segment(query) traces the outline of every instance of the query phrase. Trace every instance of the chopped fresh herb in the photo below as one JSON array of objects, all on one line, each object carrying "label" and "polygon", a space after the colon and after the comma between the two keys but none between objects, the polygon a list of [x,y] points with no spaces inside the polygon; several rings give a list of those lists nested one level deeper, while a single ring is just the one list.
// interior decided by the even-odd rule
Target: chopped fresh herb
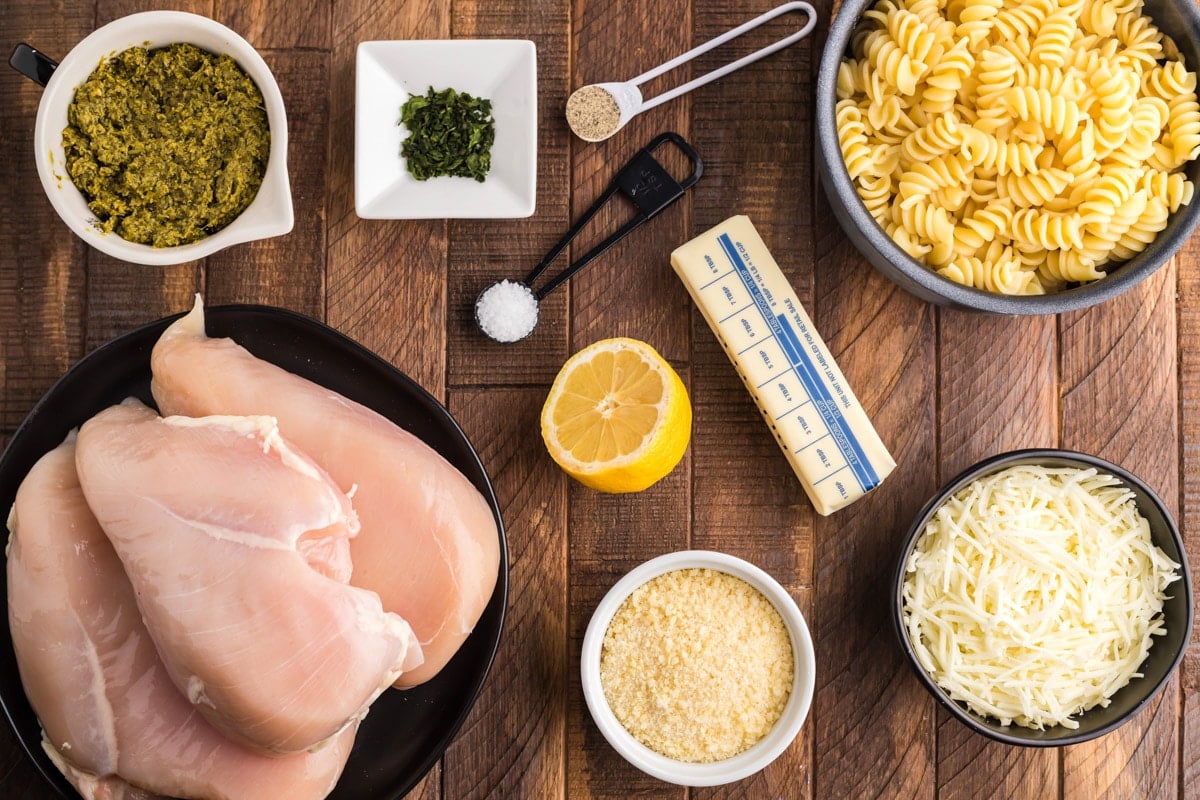
[{"label": "chopped fresh herb", "polygon": [[440,176],[470,177],[482,183],[490,169],[495,130],[491,101],[449,88],[439,92],[430,87],[425,95],[413,95],[401,108],[401,122],[410,132],[402,145],[401,154],[405,159],[409,171],[418,181]]}]

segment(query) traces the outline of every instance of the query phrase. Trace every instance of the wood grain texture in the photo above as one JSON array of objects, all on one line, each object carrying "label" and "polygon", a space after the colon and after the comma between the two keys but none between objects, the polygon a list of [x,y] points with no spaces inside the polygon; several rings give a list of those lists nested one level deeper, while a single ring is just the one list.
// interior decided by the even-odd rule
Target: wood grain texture
[{"label": "wood grain texture", "polygon": [[[569,15],[567,6],[508,0],[504,2],[458,4],[452,26],[456,38],[529,39],[536,47],[538,91],[537,102],[538,171],[535,214],[527,219],[454,221],[451,225],[448,271],[448,381],[452,384],[506,383],[548,385],[568,355],[568,289],[561,288],[540,302],[538,326],[528,339],[516,344],[498,344],[481,333],[474,322],[474,304],[479,292],[499,279],[522,280],[570,228],[570,135],[563,112],[569,88]],[[567,267],[570,253],[562,253],[550,267],[543,282]]]},{"label": "wood grain texture", "polygon": [[[12,151],[2,162],[4,191],[0,197],[0,359],[0,433],[10,434],[61,372],[84,352],[86,280],[84,244],[63,225],[42,190],[34,161],[33,124],[42,91],[36,84],[12,72],[0,84],[0,138]],[[65,54],[69,44],[83,37],[94,24],[94,8],[66,2],[53,3],[23,2],[6,7],[4,30],[11,38]]]},{"label": "wood grain texture", "polygon": [[[1180,523],[1190,565],[1200,565],[1200,348],[1183,344],[1178,349],[1179,371],[1181,447]],[[1195,645],[1200,637],[1200,633],[1194,625],[1190,645],[1180,669],[1181,708],[1180,713],[1181,758],[1180,796],[1185,798],[1200,797],[1200,656]],[[1200,270],[1194,268],[1200,258],[1200,242],[1193,238],[1183,248],[1178,258],[1178,341],[1187,343],[1200,341]],[[1200,598],[1194,598],[1194,606],[1200,605]]]},{"label": "wood grain texture", "polygon": [[[211,16],[237,30],[263,54],[278,80],[288,112],[290,177],[297,224],[289,235],[232,248],[199,262],[161,269],[124,264],[91,250],[59,221],[36,178],[31,141],[40,89],[14,73],[0,81],[0,134],[11,156],[0,162],[0,443],[6,440],[50,384],[87,351],[135,327],[188,306],[197,290],[211,303],[264,302],[322,318],[401,368],[449,406],[481,456],[503,509],[511,558],[509,609],[495,665],[457,739],[407,800],[833,800],[865,798],[924,800],[1192,800],[1200,789],[1200,628],[1176,678],[1129,725],[1094,742],[1057,751],[1005,747],[969,732],[935,705],[901,658],[887,615],[898,544],[916,512],[939,485],[982,457],[1021,447],[1062,446],[1104,456],[1140,475],[1177,511],[1193,566],[1200,558],[1200,238],[1150,280],[1098,308],[1057,317],[986,317],[930,307],[887,282],[853,249],[833,217],[815,175],[812,130],[816,65],[836,0],[818,0],[818,29],[803,43],[638,117],[609,141],[587,144],[568,132],[563,110],[570,91],[588,83],[627,79],[772,7],[773,0],[119,0],[0,0],[0,39],[9,46],[23,40],[58,58],[96,26],[135,11],[171,7]],[[687,790],[646,776],[618,757],[589,718],[579,683],[579,652],[586,624],[600,599],[626,571],[652,556],[689,547],[720,549],[758,564],[781,581],[805,613],[817,651],[816,697],[801,735],[770,768],[728,786]],[[355,54],[362,40],[508,38],[533,40],[538,58],[538,187],[534,216],[517,220],[362,220],[354,212]],[[751,216],[899,465],[878,491],[828,519],[816,515],[725,355],[668,265],[672,249],[738,212]],[[538,413],[551,381],[568,355],[599,339],[625,335],[651,342],[676,366],[689,389],[694,413],[692,441],[682,464],[661,483],[637,495],[604,496],[573,483],[550,461],[539,435]],[[537,332],[519,345],[500,345],[483,338],[472,322],[473,299],[494,279],[523,277],[637,150],[664,129],[684,134],[705,159],[705,177],[676,205],[638,230],[545,300]],[[642,88],[649,97],[787,33],[800,19],[789,15]],[[54,800],[9,731],[0,730],[0,799]],[[562,269],[632,214],[632,205],[617,197],[551,269]],[[659,155],[673,172],[683,166],[667,149]]]},{"label": "wood grain texture", "polygon": [[330,176],[327,231],[327,322],[396,365],[436,396],[444,395],[446,319],[446,221],[392,221],[359,219],[354,212],[354,138],[355,56],[358,42],[370,40],[448,38],[450,34],[450,4],[432,1],[382,5],[371,0],[353,0],[339,5],[333,24],[333,49],[329,83],[329,124],[327,134]]},{"label": "wood grain texture", "polygon": [[[92,349],[138,326],[189,307],[194,293],[204,289],[204,261],[164,267],[152,267],[125,263],[89,248],[87,254],[88,279],[87,288],[87,350]],[[96,22],[101,25],[126,15],[164,8],[211,16],[213,4],[210,0],[189,0],[176,4],[166,4],[157,0],[100,0],[96,4]]]},{"label": "wood grain texture", "polygon": [[818,234],[814,322],[899,466],[871,495],[830,517],[815,520],[817,691],[813,707],[816,739],[814,797],[934,797],[935,771],[934,705],[902,660],[888,620],[890,578],[897,559],[897,542],[923,502],[936,487],[933,312],[886,282],[839,238]]},{"label": "wood grain texture", "polygon": [[[693,99],[692,143],[705,162],[705,175],[691,191],[697,235],[735,214],[748,214],[805,306],[811,305],[812,223],[811,205],[785,187],[812,184],[812,153],[808,138],[792,135],[805,121],[811,101],[810,47],[806,44],[785,51],[695,92]],[[755,563],[780,581],[811,621],[813,572],[812,530],[814,513],[796,477],[718,341],[698,311],[692,311],[693,484],[691,547],[730,553]],[[775,762],[757,775],[729,786],[694,791],[696,798],[811,797],[813,738],[806,731]],[[804,15],[788,15],[694,61],[694,74],[703,74],[736,57],[757,50],[804,23]],[[769,8],[770,4],[729,1],[694,10],[693,42],[703,43]]]},{"label": "wood grain texture", "polygon": [[[623,573],[647,558],[689,546],[691,455],[671,475],[639,495],[603,496],[577,485],[570,486],[568,519],[570,551],[569,640],[573,657],[567,744],[568,792],[575,798],[616,798],[633,794],[658,798],[681,798],[684,791],[646,776],[622,760],[602,739],[584,708],[578,681],[578,651],[588,618],[605,591]],[[573,353],[596,340],[616,336],[630,336],[648,342],[673,363],[690,386],[690,300],[668,266],[670,250],[691,236],[690,202],[678,202],[619,243],[570,281],[570,349]],[[690,28],[679,23],[679,8],[661,0],[645,0],[624,4],[584,0],[575,4],[572,35],[575,53],[570,89],[600,80],[622,80],[692,46]],[[687,99],[648,111],[605,142],[588,144],[572,138],[572,218],[578,218],[635,152],[665,129],[689,136]],[[572,260],[632,216],[632,207],[619,195],[596,216],[569,251]]]},{"label": "wood grain texture", "polygon": [[[6,442],[40,397],[66,368],[84,353],[87,334],[87,296],[86,247],[62,223],[42,190],[35,166],[33,140],[34,121],[43,90],[35,84],[11,71],[0,83],[0,137],[9,153],[0,163],[0,237],[0,441]],[[23,41],[59,58],[94,26],[95,7],[67,2],[22,2],[5,4],[0,17],[7,47]],[[0,795],[13,800],[48,800],[50,791],[6,724],[0,732]]]},{"label": "wood grain texture", "polygon": [[[1159,494],[1173,514],[1177,510],[1179,485],[1175,318],[1176,271],[1174,261],[1140,285],[1100,307],[1062,316],[1060,345],[1063,404],[1062,446],[1107,458],[1139,476]],[[1105,737],[1063,751],[1063,798],[1176,797],[1179,789],[1178,678],[1172,680],[1156,701],[1141,711],[1134,720]]]},{"label": "wood grain texture", "polygon": [[[983,458],[1018,449],[1058,445],[1057,328],[1055,317],[989,317],[949,310],[938,310],[938,482],[941,486]],[[1054,749],[1016,748],[993,742],[967,729],[940,708],[937,732],[938,798],[984,798],[1037,800],[1058,795],[1059,757]]]},{"label": "wood grain texture", "polygon": [[[814,322],[898,465],[894,473],[866,498],[828,518],[817,518],[815,528],[815,641],[818,671],[814,710],[814,797],[903,797],[915,800],[936,797],[936,714],[934,705],[901,658],[888,618],[890,578],[897,558],[896,544],[921,505],[937,486],[935,311],[891,285],[866,263],[844,238],[814,178]],[[827,3],[816,6],[822,20],[830,19]],[[819,43],[828,25],[820,24],[815,35]]]},{"label": "wood grain texture", "polygon": [[332,44],[332,31],[331,18],[335,4],[326,0],[291,0],[285,5],[257,0],[246,2],[239,0],[214,0],[214,18],[236,31],[259,49],[312,49],[329,51]]},{"label": "wood grain texture", "polygon": [[[669,266],[670,251],[691,236],[691,198],[685,197],[625,238],[570,281],[572,353],[598,339],[627,335],[650,343],[670,360],[684,361],[689,357],[690,300]],[[678,5],[660,0],[640,0],[631,3],[583,2],[577,5],[573,35],[576,48],[571,90],[596,81],[628,79],[693,46],[690,28],[681,22]],[[663,131],[674,130],[688,139],[690,100],[687,96],[639,115],[609,140],[593,144],[572,138],[573,218],[578,218],[607,187],[632,156]],[[619,192],[582,232],[569,252],[574,260],[634,215],[632,206]],[[655,154],[666,167],[680,169],[678,162],[671,162],[672,150],[668,144]],[[686,80],[691,72],[684,66],[670,80]],[[657,90],[644,88],[649,96]]]},{"label": "wood grain texture", "polygon": [[[569,660],[566,643],[567,564],[566,493],[558,469],[539,446],[531,446],[531,432],[536,431],[544,393],[536,389],[451,392],[450,407],[477,448],[488,474],[500,476],[494,488],[504,513],[510,560],[510,598],[525,597],[528,602],[510,603],[504,633],[492,674],[463,730],[444,758],[446,798],[516,797],[562,797],[565,788],[566,698]],[[502,429],[494,424],[497,417],[509,421]]]}]

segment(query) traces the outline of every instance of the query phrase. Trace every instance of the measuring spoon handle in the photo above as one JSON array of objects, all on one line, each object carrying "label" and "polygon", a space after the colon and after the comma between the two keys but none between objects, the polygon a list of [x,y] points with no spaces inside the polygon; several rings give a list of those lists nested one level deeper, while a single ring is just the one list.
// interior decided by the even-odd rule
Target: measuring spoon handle
[{"label": "measuring spoon handle", "polygon": [[10,66],[45,88],[58,63],[25,43],[20,43],[15,48],[9,60]]},{"label": "measuring spoon handle", "polygon": [[788,2],[777,7],[627,82],[636,86],[661,75],[689,61],[695,57],[721,45],[783,14],[794,11],[803,11],[807,17],[805,24],[799,31],[774,43],[643,103],[641,110],[647,110],[720,78],[798,41],[810,33],[817,20],[815,9],[808,2]]}]

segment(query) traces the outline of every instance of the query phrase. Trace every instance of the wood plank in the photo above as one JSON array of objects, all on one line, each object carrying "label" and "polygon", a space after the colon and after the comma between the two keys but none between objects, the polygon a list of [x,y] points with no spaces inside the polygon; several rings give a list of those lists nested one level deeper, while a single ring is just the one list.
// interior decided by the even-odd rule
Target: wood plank
[{"label": "wood plank", "polygon": [[1003,317],[942,309],[939,316],[939,479],[944,483],[983,458],[1016,449],[1034,447],[1056,447],[1058,434],[1057,351],[1057,328],[1055,316]]},{"label": "wood plank", "polygon": [[818,217],[814,322],[898,465],[893,475],[867,497],[829,517],[815,520],[816,647],[819,672],[813,718],[816,739],[814,797],[929,797],[934,795],[934,704],[901,658],[890,624],[890,580],[898,558],[897,539],[936,487],[934,407],[934,310],[890,284],[855,253],[826,212]]},{"label": "wood plank", "polygon": [[[942,485],[983,458],[1020,448],[1057,446],[1057,324],[1054,316],[1002,317],[947,310],[939,311],[938,340],[938,483]],[[1039,799],[1058,796],[1059,755],[1055,749],[1018,748],[996,743],[972,732],[940,708],[937,741],[938,796],[943,800],[995,797]]]},{"label": "wood plank", "polygon": [[[1173,261],[1149,279],[1119,297],[1091,309],[1061,316],[1062,446],[1107,458],[1145,480],[1162,498],[1173,514],[1178,511],[1179,481],[1175,305],[1176,269]],[[1139,797],[1171,798],[1179,794],[1178,678],[1174,678],[1156,700],[1123,727],[1099,739],[1063,751],[1063,796],[1066,800]]]},{"label": "wood plank", "polygon": [[[475,390],[451,394],[452,409],[463,409],[467,433],[483,437],[477,444],[490,474],[495,477],[509,537],[511,598],[504,639],[490,678],[467,726],[443,759],[445,797],[563,797],[566,783],[567,591],[566,484],[557,466],[547,457],[538,434],[540,412],[548,383],[566,358],[566,333],[543,319],[533,337],[516,344],[496,344],[477,330],[473,320],[473,302],[483,287],[500,278],[521,279],[567,227],[569,197],[567,132],[557,119],[554,104],[566,92],[568,9],[559,2],[500,2],[455,2],[452,33],[458,39],[530,39],[536,47],[538,79],[538,183],[536,212],[529,220],[451,220],[447,273],[447,383],[471,385],[541,383],[537,388],[518,390]],[[542,304],[544,315],[565,305],[566,291]]]},{"label": "wood plank", "polygon": [[[649,798],[683,798],[684,789],[648,777],[619,757],[603,740],[583,705],[578,682],[578,654],[588,619],[604,593],[627,570],[650,557],[689,546],[691,498],[691,453],[671,475],[644,492],[625,496],[602,495],[575,484],[570,485],[568,521],[571,553],[588,555],[574,558],[570,564],[569,643],[573,661],[568,713],[568,795],[580,798],[625,797],[632,793]],[[685,198],[619,243],[570,281],[570,350],[574,352],[598,339],[625,335],[648,342],[674,363],[685,383],[690,385],[690,299],[669,267],[669,252],[692,235],[691,198]],[[692,4],[654,0],[620,4],[582,1],[575,4],[571,90],[592,82],[629,78],[691,47],[691,30],[677,22],[690,16]],[[665,129],[689,135],[690,102],[685,98],[640,115],[608,141],[591,144],[572,138],[572,217],[578,218],[636,151]],[[574,259],[632,216],[632,208],[621,196],[608,204],[570,249]]]},{"label": "wood plank", "polygon": [[1179,796],[1185,798],[1200,796],[1200,664],[1194,646],[1189,646],[1189,650],[1181,664],[1178,678],[1181,696],[1180,705],[1180,736],[1182,741],[1179,782]]},{"label": "wood plank", "polygon": [[[1192,237],[1177,256],[1178,290],[1178,346],[1180,385],[1181,479],[1181,514],[1179,521],[1190,565],[1194,571],[1200,563],[1200,350],[1189,344],[1200,340],[1200,273],[1193,266],[1200,262],[1200,239]],[[1180,667],[1181,797],[1200,797],[1200,654],[1195,645],[1200,639],[1200,631],[1194,625],[1189,648]],[[1200,597],[1194,597],[1194,605],[1200,610]]]},{"label": "wood plank", "polygon": [[446,318],[446,224],[443,220],[417,221],[360,220],[354,212],[354,148],[355,56],[358,42],[371,40],[448,38],[450,34],[450,3],[431,1],[381,5],[370,0],[353,0],[340,6],[333,22],[333,58],[330,71],[328,149],[330,178],[327,227],[326,321],[397,366],[434,395],[444,397]]},{"label": "wood plank", "polygon": [[[85,245],[60,220],[43,191],[36,169],[33,141],[34,121],[43,90],[34,83],[13,73],[0,84],[0,137],[12,150],[0,165],[0,178],[7,189],[0,198],[0,320],[5,322],[0,330],[0,438],[12,433],[45,390],[83,353],[85,334],[84,314],[86,286]],[[43,4],[31,2],[10,2],[3,16],[11,47],[22,40],[53,57],[60,58],[93,27],[94,17],[91,6],[59,9],[61,13],[48,14]]]},{"label": "wood plank", "polygon": [[162,267],[135,265],[120,261],[91,249],[88,260],[87,347],[89,351],[114,338],[152,321],[191,307],[195,293],[203,288],[204,262],[200,261]]},{"label": "wood plank", "polygon": [[[812,143],[806,133],[812,96],[811,45],[805,42],[700,89],[693,94],[693,144],[705,162],[705,175],[692,191],[696,235],[735,214],[747,213],[806,307],[811,307],[813,250],[812,231]],[[813,509],[779,447],[709,327],[697,311],[692,314],[693,409],[693,547],[730,553],[756,564],[776,578],[797,601],[810,623],[813,618]],[[695,798],[747,797],[811,797],[813,729],[810,721],[793,744],[766,769],[735,784],[693,791]],[[784,36],[804,22],[803,15],[787,15],[697,59],[693,71],[700,75]],[[695,44],[707,41],[765,10],[771,4],[724,1],[696,5],[693,23]]]},{"label": "wood plank", "polygon": [[[901,291],[871,268],[847,241],[821,192],[814,191],[815,282],[813,320],[899,466],[873,494],[829,518],[817,518],[815,528],[815,642],[819,671],[813,713],[815,797],[878,797],[931,798],[936,794],[936,715],[934,703],[901,658],[889,621],[890,577],[898,557],[896,541],[936,485],[935,330],[936,310]],[[821,46],[835,3],[816,4],[820,19],[813,48]]]},{"label": "wood plank", "polygon": [[[571,280],[572,352],[600,338],[628,335],[651,343],[669,359],[682,360],[688,357],[691,300],[669,267],[669,252],[691,237],[690,198],[684,198],[624,239]],[[660,0],[643,0],[633,4],[581,3],[575,19],[572,90],[592,82],[630,78],[693,46],[688,29],[671,22],[687,16],[679,4]],[[606,142],[587,143],[572,136],[573,220],[579,217],[603,191],[631,157],[661,132],[673,130],[688,138],[690,98],[686,96],[641,114]],[[633,216],[632,205],[618,195],[590,223],[570,250],[575,259]],[[665,166],[682,172],[683,162],[674,160],[674,152],[668,144],[657,155]],[[667,76],[644,88],[648,96],[654,95]],[[686,80],[691,71],[685,67],[668,80]]]},{"label": "wood plank", "polygon": [[635,495],[604,495],[570,481],[568,489],[570,550],[568,643],[570,652],[567,733],[567,795],[572,798],[623,798],[633,794],[641,798],[683,798],[683,789],[648,776],[625,761],[605,741],[584,706],[579,679],[579,653],[588,622],[600,599],[626,572],[652,557],[688,547],[688,523],[690,456],[685,456],[683,463],[659,483]]},{"label": "wood plank", "polygon": [[283,4],[261,0],[250,2],[238,2],[234,0],[215,0],[214,17],[251,42],[260,52],[272,49],[316,49],[329,51],[332,44],[332,18],[335,4],[322,0],[292,0]]},{"label": "wood plank", "polygon": [[131,14],[154,10],[178,10],[212,17],[214,0],[180,0],[180,2],[167,2],[167,0],[96,0],[96,28],[118,18]]},{"label": "wood plank", "polygon": [[474,710],[444,758],[444,796],[456,798],[494,797],[551,798],[564,796],[565,716],[568,657],[566,649],[566,495],[558,468],[537,446],[529,447],[530,432],[536,430],[544,393],[538,389],[451,391],[450,408],[477,449],[494,485],[504,516],[509,548],[509,607],[497,659]]},{"label": "wood plank", "polygon": [[[937,485],[935,407],[935,311],[882,278],[847,242],[822,193],[817,193],[815,220],[815,297],[811,316],[898,465],[894,474],[869,496],[829,518],[817,518],[815,531],[816,649],[820,668],[813,717],[816,738],[814,797],[893,796],[911,798],[933,797],[935,777],[935,707],[901,658],[891,630],[889,585],[897,557],[896,540]],[[818,4],[819,31],[826,31],[831,5]]]},{"label": "wood plank", "polygon": [[[36,171],[33,141],[34,120],[43,89],[12,72],[0,85],[0,140],[8,144],[8,156],[0,161],[0,183],[7,188],[0,196],[0,330],[0,447],[4,444],[44,392],[84,352],[86,335],[86,246],[60,220],[43,191]],[[7,1],[2,12],[8,48],[22,41],[57,59],[61,57],[95,25],[92,4],[60,7],[49,13],[44,2]],[[0,795],[15,800],[48,800],[54,795],[19,745],[7,723],[0,732]]]},{"label": "wood plank", "polygon": [[[537,101],[538,170],[536,210],[531,218],[510,220],[453,220],[450,225],[448,337],[448,381],[453,385],[476,385],[499,381],[506,384],[549,384],[568,356],[566,319],[568,290],[560,289],[541,301],[538,327],[528,339],[512,344],[498,344],[479,331],[474,321],[474,303],[479,293],[497,279],[522,280],[571,226],[569,136],[562,110],[569,87],[569,9],[563,3],[508,0],[501,2],[458,2],[452,27],[456,38],[532,39],[537,51],[538,94]],[[565,252],[551,266],[547,278],[561,271],[569,262]]]},{"label": "wood plank", "polygon": [[290,234],[240,245],[215,253],[207,259],[206,302],[214,305],[228,303],[260,303],[279,306],[323,319],[325,310],[324,282],[326,250],[325,241],[325,205],[328,187],[327,152],[329,54],[317,51],[273,51],[263,54],[281,87],[288,118],[288,159],[295,225]]}]

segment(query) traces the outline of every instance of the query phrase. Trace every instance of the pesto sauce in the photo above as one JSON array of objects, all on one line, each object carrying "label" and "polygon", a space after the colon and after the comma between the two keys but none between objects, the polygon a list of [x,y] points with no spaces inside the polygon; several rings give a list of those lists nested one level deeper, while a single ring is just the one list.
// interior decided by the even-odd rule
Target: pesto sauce
[{"label": "pesto sauce", "polygon": [[262,182],[270,148],[270,131],[262,93],[231,57],[211,53],[183,42],[151,50],[135,46],[105,59],[78,89],[68,109],[68,127],[62,132],[67,172],[97,218],[97,226],[128,241],[160,247],[188,244],[216,232],[234,220],[254,199]]}]

